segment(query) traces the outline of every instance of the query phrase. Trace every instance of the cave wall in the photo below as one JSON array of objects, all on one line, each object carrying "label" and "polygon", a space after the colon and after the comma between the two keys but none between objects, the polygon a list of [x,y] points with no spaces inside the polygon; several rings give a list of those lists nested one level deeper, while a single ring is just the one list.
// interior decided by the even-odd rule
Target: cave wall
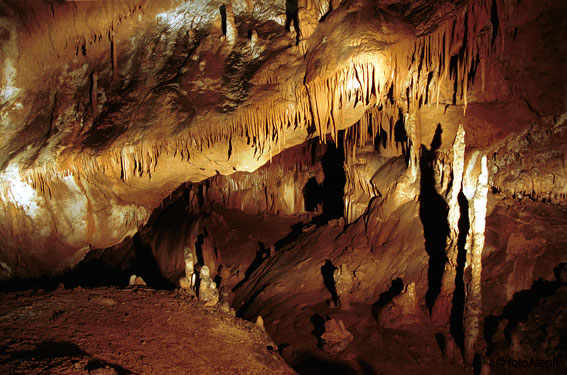
[{"label": "cave wall", "polygon": [[[564,137],[565,86],[562,56],[566,44],[550,31],[550,24],[564,25],[563,4],[558,1],[539,2],[483,1],[455,5],[449,2],[407,4],[401,9],[388,2],[348,1],[332,9],[323,22],[316,22],[330,9],[326,3],[305,3],[301,38],[285,32],[285,10],[259,2],[252,8],[235,2],[225,31],[217,3],[125,3],[116,7],[106,4],[49,4],[30,2],[20,6],[8,1],[3,6],[3,90],[1,244],[2,278],[56,273],[77,263],[89,250],[111,246],[136,233],[168,194],[186,182],[196,183],[210,177],[206,198],[251,212],[292,213],[306,208],[300,192],[312,176],[321,185],[321,169],[281,161],[276,154],[317,135],[327,135],[344,149],[345,164],[344,215],[349,224],[362,217],[373,197],[389,202],[388,214],[395,212],[395,200],[388,199],[390,182],[403,175],[395,168],[380,181],[372,178],[389,165],[390,158],[401,156],[407,165],[411,157],[430,158],[424,165],[433,179],[432,196],[446,200],[452,178],[452,146],[460,123],[466,132],[467,161],[475,150],[487,156],[490,186],[505,197],[528,197],[560,205],[565,202]],[[191,6],[199,6],[206,11],[197,20]],[[273,166],[247,176],[272,158]],[[414,121],[411,132],[404,120],[410,113]],[[80,29],[69,27],[70,20],[82,25]],[[37,30],[47,30],[40,39]],[[543,41],[530,49],[535,39]],[[48,83],[37,88],[36,81]]]},{"label": "cave wall", "polygon": [[[243,317],[277,318],[277,313],[294,311],[308,300],[323,304],[333,295],[325,282],[324,270],[344,264],[353,276],[352,302],[370,306],[377,323],[386,328],[403,328],[425,322],[456,343],[470,364],[476,354],[511,350],[513,337],[534,324],[513,312],[525,302],[538,313],[536,295],[547,295],[558,286],[554,273],[565,262],[567,105],[567,41],[560,31],[567,27],[566,4],[562,0],[400,1],[304,1],[298,3],[298,24],[289,21],[284,5],[261,1],[201,1],[54,2],[30,1],[0,3],[0,116],[0,279],[59,274],[86,259],[105,259],[127,273],[141,268],[152,285],[174,284],[183,270],[183,247],[200,248],[202,261],[214,270],[222,262],[239,287],[233,303]],[[310,219],[321,213],[326,220],[296,227],[291,240],[277,247],[278,252],[260,260],[247,275],[239,265],[254,263],[254,253],[272,247],[270,214]],[[240,222],[256,220],[257,215],[257,231],[246,232]],[[276,229],[283,239],[291,221]],[[559,303],[552,299],[543,302],[552,307]]]}]

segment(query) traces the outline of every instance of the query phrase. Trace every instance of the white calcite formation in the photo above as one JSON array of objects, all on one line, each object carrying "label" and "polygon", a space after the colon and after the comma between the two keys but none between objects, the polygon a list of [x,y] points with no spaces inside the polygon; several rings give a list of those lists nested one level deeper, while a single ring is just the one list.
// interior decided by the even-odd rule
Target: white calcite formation
[{"label": "white calcite formation", "polygon": [[219,300],[219,292],[214,282],[211,278],[209,274],[209,268],[206,266],[202,266],[200,272],[199,292],[198,295],[199,299],[203,301],[207,306],[211,306],[216,305]]},{"label": "white calcite formation", "polygon": [[447,196],[448,212],[447,220],[449,227],[449,234],[447,240],[446,256],[447,260],[445,266],[441,284],[441,291],[434,306],[432,313],[432,320],[439,326],[445,326],[449,324],[450,319],[452,302],[455,290],[455,283],[457,271],[459,229],[459,221],[461,217],[461,212],[458,200],[459,195],[462,191],[463,178],[465,158],[465,132],[463,126],[460,124],[452,148],[452,183]]},{"label": "white calcite formation", "polygon": [[[481,271],[488,269],[481,259],[505,248],[505,260],[521,257],[527,245],[547,251],[545,259],[512,269],[499,305],[550,272],[540,270],[565,260],[559,240],[544,249],[550,242],[539,233],[555,229],[555,222],[541,228],[533,243],[527,233],[500,234],[524,219],[511,220],[513,210],[494,219],[489,229],[489,197],[507,199],[512,208],[533,200],[561,210],[567,202],[567,96],[564,37],[548,25],[564,26],[564,0],[375,1],[367,0],[311,0],[298,2],[299,31],[287,32],[285,3],[259,0],[49,1],[0,1],[0,280],[57,275],[77,265],[90,251],[111,248],[141,236],[154,213],[179,187],[190,185],[184,215],[189,216],[213,201],[251,213],[306,214],[304,188],[309,180],[319,189],[329,180],[315,143],[332,144],[344,154],[345,184],[342,194],[345,220],[353,238],[338,245],[339,235],[333,232],[328,258],[341,265],[334,282],[344,308],[350,296],[366,302],[376,299],[398,277],[407,287],[390,305],[403,312],[395,316],[417,316],[428,287],[428,260],[419,213],[425,150],[431,152],[435,189],[447,209],[448,236],[436,250],[446,256],[439,295],[431,313],[432,324],[447,333],[457,281],[464,283],[464,349],[467,364],[482,351],[483,295],[493,291],[482,289]],[[218,248],[201,224],[175,232],[188,238],[174,246],[158,237],[145,244],[159,267],[168,259],[172,280],[185,270],[179,286],[196,292],[207,305],[216,304],[220,296],[206,266],[196,275],[191,247],[203,235],[201,258],[215,271]],[[283,283],[263,294],[246,284],[249,300],[259,302],[293,286],[294,291],[319,287],[320,274],[314,254],[284,262],[286,254],[278,252],[265,261],[273,275],[288,267],[306,267],[306,271],[287,273],[313,279]],[[329,350],[342,349],[352,335],[334,321],[325,334]],[[301,235],[301,242],[320,235],[321,245],[330,226],[312,227]],[[466,251],[463,280],[458,280],[458,250]],[[466,214],[471,227],[466,234],[458,224]],[[461,192],[468,203],[468,213],[458,206]],[[466,235],[465,249],[458,249],[457,242]],[[355,262],[354,255],[364,252],[364,261]],[[436,128],[443,129],[435,149]],[[489,313],[500,315],[500,305]]]},{"label": "white calcite formation", "polygon": [[463,192],[469,203],[469,218],[470,228],[467,236],[465,248],[467,252],[467,260],[465,266],[465,272],[470,272],[470,280],[466,286],[464,327],[465,335],[465,359],[468,363],[472,363],[473,357],[478,351],[476,345],[480,335],[480,317],[482,310],[481,280],[482,264],[482,253],[484,248],[488,193],[488,174],[487,157],[475,151],[468,165],[463,180]]},{"label": "white calcite formation", "polygon": [[196,284],[196,276],[194,268],[193,255],[191,248],[185,246],[184,250],[184,254],[185,270],[184,276],[180,278],[179,283],[181,288],[192,291]]},{"label": "white calcite formation", "polygon": [[[382,136],[390,151],[399,146],[394,124],[405,117],[411,176],[416,179],[419,149],[430,122],[421,115],[446,105],[448,113],[480,117],[470,99],[481,100],[480,85],[490,71],[492,45],[498,45],[500,55],[506,52],[503,35],[517,26],[509,25],[512,11],[506,2],[497,1],[498,29],[491,11],[492,2],[479,0],[456,4],[449,2],[421,2],[395,10],[389,2],[352,1],[346,6],[338,1],[308,1],[299,5],[299,20],[303,25],[300,46],[285,31],[285,5],[262,1],[127,1],[121,2],[82,2],[78,8],[71,2],[26,1],[26,9],[3,3],[1,24],[2,50],[2,129],[0,163],[0,230],[7,235],[0,239],[1,278],[58,272],[79,262],[89,250],[117,245],[147,222],[152,211],[180,184],[241,171],[253,172],[283,150],[316,136],[339,141],[339,131],[348,129],[343,141],[347,151]],[[545,168],[535,160],[528,174],[513,149],[529,149],[538,143],[558,147],[537,123],[527,141],[510,141],[502,154],[489,162],[497,174],[490,179],[506,193],[520,193],[564,203],[562,152],[553,149],[545,155],[558,166],[556,173],[539,173]],[[364,197],[345,195],[348,223],[359,217],[374,193],[362,175],[349,174],[349,192],[364,192]],[[291,193],[298,190],[292,179],[281,183],[287,212],[301,210]],[[558,116],[551,129],[554,139],[564,139],[564,121]],[[41,262],[53,237],[58,262]],[[504,167],[513,164],[522,183],[512,182]],[[56,204],[72,193],[75,209]],[[454,128],[460,122],[442,119],[443,112],[435,120]],[[256,27],[270,20],[271,30]],[[235,21],[246,14],[251,24]],[[222,26],[221,4],[225,11],[225,31]],[[114,214],[111,225],[105,225],[110,211]],[[20,239],[30,237],[37,239],[31,244]],[[47,82],[38,91],[36,82]],[[480,78],[473,87],[472,76]],[[382,16],[399,12],[394,18]]]}]

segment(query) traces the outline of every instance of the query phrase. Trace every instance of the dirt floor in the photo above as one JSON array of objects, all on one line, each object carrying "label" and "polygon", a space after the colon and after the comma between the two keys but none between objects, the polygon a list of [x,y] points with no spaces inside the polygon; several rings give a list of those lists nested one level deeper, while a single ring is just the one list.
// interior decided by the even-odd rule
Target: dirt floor
[{"label": "dirt floor", "polygon": [[264,332],[254,324],[234,317],[216,308],[206,307],[201,303],[175,291],[160,291],[142,288],[76,288],[68,290],[62,288],[52,291],[34,290],[0,293],[0,374],[96,374],[100,375],[125,374],[295,374],[279,355],[277,349]]}]

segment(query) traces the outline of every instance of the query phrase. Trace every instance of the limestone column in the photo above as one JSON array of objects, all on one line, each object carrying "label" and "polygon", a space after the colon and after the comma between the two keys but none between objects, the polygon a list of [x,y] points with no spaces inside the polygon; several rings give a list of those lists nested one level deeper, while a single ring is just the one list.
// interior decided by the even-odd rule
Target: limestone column
[{"label": "limestone column", "polygon": [[463,186],[463,192],[469,203],[469,217],[470,227],[466,242],[467,260],[465,266],[465,274],[470,271],[470,279],[465,287],[465,314],[464,318],[465,350],[465,362],[470,365],[474,359],[477,341],[480,331],[480,316],[482,308],[481,299],[481,287],[482,253],[484,246],[488,191],[488,177],[487,158],[483,155],[478,162],[479,153],[475,152],[466,170]]},{"label": "limestone column", "polygon": [[447,240],[446,254],[447,260],[445,267],[441,285],[441,291],[432,310],[432,321],[439,327],[448,327],[450,323],[452,301],[456,286],[455,284],[457,269],[459,226],[459,222],[461,213],[458,201],[458,197],[461,191],[462,187],[464,169],[465,147],[465,132],[462,125],[459,126],[453,145],[453,155],[452,166],[453,182],[448,194],[447,201],[449,209],[448,214],[449,236]]}]

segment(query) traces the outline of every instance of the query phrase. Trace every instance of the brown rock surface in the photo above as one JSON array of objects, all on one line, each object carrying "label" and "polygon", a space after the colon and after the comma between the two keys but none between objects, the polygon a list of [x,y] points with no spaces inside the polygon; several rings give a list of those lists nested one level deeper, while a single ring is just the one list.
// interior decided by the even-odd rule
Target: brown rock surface
[{"label": "brown rock surface", "polygon": [[[394,126],[405,111],[417,114],[416,150],[421,142],[428,146],[439,123],[443,131],[442,146],[450,145],[459,123],[464,123],[468,145],[499,154],[490,160],[493,187],[511,195],[517,192],[556,202],[565,202],[563,154],[565,96],[563,58],[566,43],[550,30],[550,22],[561,28],[565,23],[562,1],[525,2],[516,7],[506,1],[418,2],[397,6],[392,2],[349,1],[345,3],[307,2],[299,6],[305,33],[299,47],[284,28],[285,7],[265,2],[238,2],[227,8],[228,29],[224,30],[219,1],[88,2],[48,2],[36,1],[2,3],[2,54],[3,58],[1,154],[2,203],[0,213],[2,278],[57,273],[79,262],[89,250],[112,246],[133,235],[165,197],[184,182],[198,182],[212,176],[257,169],[276,154],[311,137],[328,134],[336,141],[340,129],[350,128],[344,141],[349,146],[368,138],[360,129],[368,125],[372,135],[385,136],[391,147],[404,144]],[[535,140],[533,148],[552,147],[544,158],[535,158],[523,142],[510,139],[498,146],[492,143],[524,130]],[[353,217],[359,216],[372,193],[353,197]],[[254,47],[247,35],[249,29],[255,30]],[[293,211],[287,198],[283,211]],[[528,47],[535,40],[541,40],[536,49]],[[541,162],[555,165],[551,172]]]},{"label": "brown rock surface", "polygon": [[148,289],[95,288],[87,289],[58,290],[51,292],[32,290],[20,292],[4,292],[0,294],[0,325],[2,332],[0,339],[0,372],[7,374],[15,373],[36,374],[198,374],[206,373],[225,374],[295,374],[274,350],[269,350],[271,343],[265,339],[264,333],[253,324],[233,317],[215,308],[204,308],[201,303],[175,293]]}]

